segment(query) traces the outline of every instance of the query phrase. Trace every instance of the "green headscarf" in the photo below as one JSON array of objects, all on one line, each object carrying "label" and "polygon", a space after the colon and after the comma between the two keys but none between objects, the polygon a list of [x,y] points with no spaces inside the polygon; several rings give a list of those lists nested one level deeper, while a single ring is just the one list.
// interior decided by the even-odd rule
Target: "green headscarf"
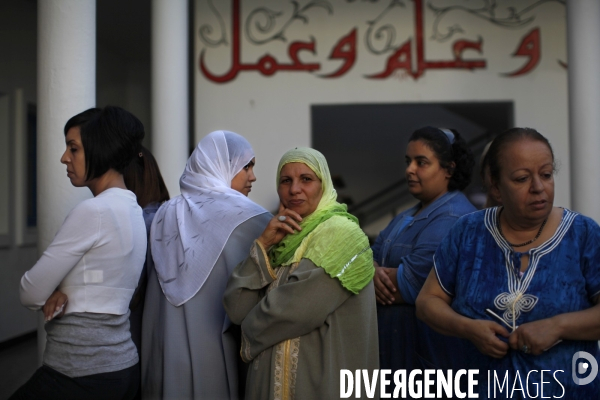
[{"label": "green headscarf", "polygon": [[324,269],[331,277],[339,279],[345,288],[356,294],[372,280],[374,273],[372,254],[367,238],[360,228],[356,217],[348,213],[346,205],[337,202],[337,194],[334,188],[328,166],[325,157],[319,151],[309,148],[295,148],[285,153],[280,160],[278,167],[276,184],[279,185],[280,175],[283,166],[289,163],[302,163],[306,165],[315,173],[322,183],[322,197],[317,207],[313,213],[305,217],[300,224],[302,230],[293,234],[289,234],[270,250],[271,264],[276,267],[289,265],[298,262],[303,258],[309,259],[316,265]]}]

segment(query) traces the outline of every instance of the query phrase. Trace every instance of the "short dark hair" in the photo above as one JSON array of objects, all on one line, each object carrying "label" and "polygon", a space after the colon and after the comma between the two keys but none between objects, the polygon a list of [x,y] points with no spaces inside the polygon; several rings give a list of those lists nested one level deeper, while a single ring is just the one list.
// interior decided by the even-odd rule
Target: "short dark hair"
[{"label": "short dark hair", "polygon": [[[415,130],[409,138],[409,142],[420,140],[428,146],[435,154],[439,161],[441,167],[447,170],[451,175],[447,189],[450,191],[465,189],[470,183],[473,169],[475,163],[473,154],[460,134],[455,129],[449,129],[452,133],[454,137],[453,141],[439,128],[429,126]],[[451,167],[453,161],[455,166]]]},{"label": "short dark hair", "polygon": [[70,118],[65,125],[64,130],[65,137],[70,129],[76,127],[80,127],[80,128],[88,122],[102,111],[100,108],[91,108],[78,114]]},{"label": "short dark hair", "polygon": [[169,194],[163,179],[158,165],[153,155],[149,150],[142,146],[140,152],[130,163],[124,170],[123,174],[126,187],[136,195],[138,204],[143,208],[149,204],[155,202],[160,204],[170,199]]},{"label": "short dark hair", "polygon": [[534,129],[525,127],[526,128],[514,127],[516,128],[511,128],[499,134],[492,142],[482,164],[488,166],[492,183],[499,183],[501,165],[500,160],[500,153],[508,144],[523,140],[529,140],[543,142],[548,148],[552,156],[553,164],[553,168],[556,169],[556,165],[554,165],[554,155],[552,147],[547,138]]},{"label": "short dark hair", "polygon": [[141,142],[145,134],[143,125],[136,116],[119,107],[107,106],[102,109],[95,108],[89,109],[71,118],[65,126],[65,136],[70,128],[80,126],[81,138],[85,154],[86,168],[86,181],[99,177],[112,168],[122,174],[124,169],[139,152],[141,147]]}]

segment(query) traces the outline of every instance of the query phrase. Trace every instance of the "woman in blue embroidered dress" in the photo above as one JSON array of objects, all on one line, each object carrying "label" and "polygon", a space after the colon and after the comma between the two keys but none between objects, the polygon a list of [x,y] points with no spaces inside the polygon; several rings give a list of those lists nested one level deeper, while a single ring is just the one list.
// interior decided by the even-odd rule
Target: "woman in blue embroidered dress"
[{"label": "woman in blue embroidered dress", "polygon": [[[434,256],[434,269],[428,278],[417,300],[418,316],[439,332],[468,339],[472,342],[471,368],[479,368],[479,398],[522,398],[551,397],[575,399],[597,398],[600,390],[600,380],[586,381],[594,373],[581,375],[585,368],[573,371],[581,355],[575,356],[578,351],[588,352],[586,364],[597,369],[599,354],[597,341],[600,337],[600,249],[600,227],[591,219],[569,210],[553,206],[555,165],[552,149],[546,138],[531,128],[513,128],[499,135],[494,141],[488,153],[492,182],[491,193],[504,206],[491,208],[461,218],[440,245]],[[506,377],[508,384],[500,388]]]},{"label": "woman in blue embroidered dress", "polygon": [[460,349],[459,340],[441,336],[416,319],[414,302],[433,265],[433,255],[438,245],[454,223],[465,214],[476,210],[460,191],[469,185],[474,159],[465,142],[456,131],[426,126],[414,132],[409,139],[406,155],[406,177],[410,193],[420,201],[417,205],[401,213],[381,232],[372,248],[376,273],[374,280],[378,305],[378,319],[381,369],[396,369],[451,368],[456,366],[456,349]]}]

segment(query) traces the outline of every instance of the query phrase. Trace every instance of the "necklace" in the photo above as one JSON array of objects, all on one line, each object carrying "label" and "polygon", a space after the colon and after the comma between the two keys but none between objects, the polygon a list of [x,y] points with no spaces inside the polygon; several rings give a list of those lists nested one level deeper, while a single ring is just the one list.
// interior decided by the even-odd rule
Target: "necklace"
[{"label": "necklace", "polygon": [[539,238],[544,227],[547,222],[548,218],[548,215],[542,223],[535,237],[532,239],[523,243],[519,244],[514,244],[509,242],[504,235],[502,231],[500,220],[500,216],[504,208],[503,206],[498,213],[497,226],[499,232],[502,237],[510,246],[515,247],[522,247],[528,245],[532,243]]}]

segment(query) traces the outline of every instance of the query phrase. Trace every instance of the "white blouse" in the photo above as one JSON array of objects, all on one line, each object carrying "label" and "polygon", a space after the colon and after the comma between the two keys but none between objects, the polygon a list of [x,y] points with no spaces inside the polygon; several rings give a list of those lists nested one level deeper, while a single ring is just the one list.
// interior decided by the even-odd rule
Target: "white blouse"
[{"label": "white blouse", "polygon": [[21,279],[20,292],[21,303],[26,307],[36,310],[42,307],[56,288],[68,296],[65,313],[86,312],[122,315],[126,313],[131,299],[137,285],[146,256],[147,239],[142,210],[137,204],[135,194],[127,190],[116,188],[110,188],[91,199],[86,200],[77,205],[69,214],[50,245],[38,261]]}]

